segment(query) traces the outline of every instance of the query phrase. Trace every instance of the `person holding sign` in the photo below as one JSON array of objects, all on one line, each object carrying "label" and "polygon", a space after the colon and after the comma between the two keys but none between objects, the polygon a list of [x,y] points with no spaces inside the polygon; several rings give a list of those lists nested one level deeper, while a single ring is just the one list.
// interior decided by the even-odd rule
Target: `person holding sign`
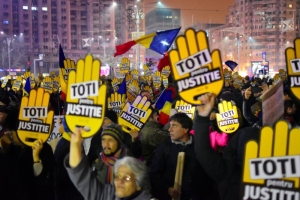
[{"label": "person holding sign", "polygon": [[[176,199],[180,196],[180,200],[201,199],[215,199],[212,197],[215,193],[211,179],[207,175],[199,163],[195,158],[194,145],[194,137],[189,133],[193,125],[192,119],[184,113],[175,113],[170,119],[170,129],[169,127],[170,137],[160,144],[156,150],[150,169],[150,177],[153,195],[157,198],[165,200]],[[174,188],[176,170],[178,155],[181,152],[185,152],[185,157],[183,167],[181,193]]]},{"label": "person holding sign", "polygon": [[198,160],[205,171],[218,185],[219,194],[222,200],[239,200],[239,196],[240,182],[242,174],[242,162],[245,145],[247,141],[252,140],[257,141],[259,137],[259,129],[250,127],[245,128],[241,129],[232,137],[227,145],[223,150],[223,154],[222,156],[216,152],[211,148],[209,135],[209,131],[210,121],[209,116],[211,112],[215,105],[216,96],[211,93],[207,93],[199,97],[199,99],[202,103],[202,105],[198,106],[196,114],[194,120],[194,127],[195,133],[194,137],[195,141],[195,145],[194,148],[197,160]]},{"label": "person holding sign", "polygon": [[97,179],[92,173],[90,168],[86,157],[82,153],[82,143],[83,141],[81,129],[76,128],[71,138],[70,155],[65,158],[65,166],[72,181],[77,188],[85,199],[104,200],[126,199],[141,200],[148,200],[151,198],[151,194],[149,192],[150,187],[148,178],[147,173],[147,169],[143,162],[142,162],[137,159],[129,157],[125,157],[115,162],[113,174],[114,176],[113,180],[113,184],[104,184],[100,183]]}]

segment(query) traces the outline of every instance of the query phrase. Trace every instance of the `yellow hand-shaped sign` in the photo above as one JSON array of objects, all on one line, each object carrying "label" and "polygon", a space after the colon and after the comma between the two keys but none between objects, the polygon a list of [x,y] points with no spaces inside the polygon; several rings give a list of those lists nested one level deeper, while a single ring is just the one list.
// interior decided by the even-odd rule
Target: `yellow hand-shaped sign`
[{"label": "yellow hand-shaped sign", "polygon": [[90,137],[94,135],[101,127],[104,120],[104,116],[106,97],[106,84],[99,86],[99,82],[100,66],[101,64],[99,60],[94,60],[90,54],[85,56],[85,60],[79,59],[77,63],[77,67],[76,72],[72,70],[69,74],[66,101],[68,103],[65,118],[69,129],[74,133],[76,126],[85,127],[85,131],[82,135],[83,138]]},{"label": "yellow hand-shaped sign", "polygon": [[125,73],[129,72],[130,68],[130,61],[129,59],[124,57],[125,58],[122,58],[120,65],[120,73],[123,74],[127,74]]},{"label": "yellow hand-shaped sign", "polygon": [[74,63],[74,61],[69,59],[70,58],[68,58],[63,61],[64,63],[64,68],[60,68],[59,74],[60,76],[60,81],[61,89],[66,95],[67,91],[67,88],[68,76],[71,70],[72,71],[76,71],[75,61]]},{"label": "yellow hand-shaped sign", "polygon": [[44,78],[42,83],[41,87],[45,89],[45,91],[49,92],[51,94],[53,90],[53,86],[52,79],[48,76]]},{"label": "yellow hand-shaped sign", "polygon": [[294,42],[294,48],[290,48],[286,49],[286,60],[287,70],[290,86],[292,92],[299,100],[300,98],[300,38],[296,38]]},{"label": "yellow hand-shaped sign", "polygon": [[169,82],[168,84],[168,78],[163,78],[163,85],[165,88],[169,88],[168,87]]},{"label": "yellow hand-shaped sign", "polygon": [[284,121],[278,121],[273,128],[268,126],[263,127],[260,134],[260,139],[259,143],[253,141],[249,141],[246,146],[244,161],[244,167],[241,197],[240,199],[258,199],[295,200],[300,198],[299,190],[300,188],[299,184],[300,174],[300,150],[299,146],[300,142],[300,129],[296,128],[289,131],[289,124]]},{"label": "yellow hand-shaped sign", "polygon": [[169,77],[170,73],[170,69],[171,71],[170,66],[166,66],[164,67],[163,68],[161,72],[161,76],[164,78],[165,78]]},{"label": "yellow hand-shaped sign", "polygon": [[287,75],[285,70],[284,69],[280,69],[279,72],[279,77],[282,78],[280,79],[284,81],[285,80]]},{"label": "yellow hand-shaped sign", "polygon": [[127,92],[126,92],[128,100],[131,102],[133,102],[133,101],[137,96],[138,95],[140,90],[139,86],[139,82],[137,80],[133,80],[129,85],[127,89]]},{"label": "yellow hand-shaped sign", "polygon": [[43,75],[40,73],[39,72],[38,76],[35,81],[36,81],[37,86],[40,86],[41,83],[44,79]]},{"label": "yellow hand-shaped sign", "polygon": [[55,71],[51,71],[49,76],[53,81],[54,77],[55,79],[56,73]]},{"label": "yellow hand-shaped sign", "polygon": [[118,79],[117,78],[113,78],[112,81],[112,85],[114,92],[117,92],[119,88],[118,87],[118,86],[120,83]]},{"label": "yellow hand-shaped sign", "polygon": [[6,87],[6,85],[9,79],[8,76],[6,76],[3,81],[1,85],[2,88]]},{"label": "yellow hand-shaped sign", "polygon": [[148,66],[146,65],[143,66],[144,72],[144,76],[149,77],[151,76],[151,72]]},{"label": "yellow hand-shaped sign", "polygon": [[151,106],[151,103],[148,101],[146,96],[142,97],[140,95],[136,97],[136,98],[132,104],[132,105],[128,102],[127,102],[119,116],[118,121],[121,126],[122,124],[122,128],[125,132],[129,133],[131,129],[135,129],[139,131],[140,131],[152,112],[152,110],[148,108]]},{"label": "yellow hand-shaped sign", "polygon": [[133,80],[133,78],[131,74],[129,72],[128,75],[127,73],[125,77],[126,81],[126,85],[128,86]]},{"label": "yellow hand-shaped sign", "polygon": [[19,124],[17,132],[19,138],[25,145],[32,146],[34,141],[37,139],[41,139],[44,142],[46,142],[52,130],[52,126],[54,114],[53,110],[48,112],[49,101],[50,99],[50,93],[45,92],[43,88],[39,88],[36,90],[31,90],[29,97],[22,97],[20,108],[19,117]]},{"label": "yellow hand-shaped sign", "polygon": [[273,77],[274,81],[272,84],[272,85],[276,85],[279,81],[280,82],[281,79],[280,78],[279,74],[275,74],[274,79]]},{"label": "yellow hand-shaped sign", "polygon": [[150,94],[150,98],[152,102],[154,99],[153,91],[151,87],[147,85],[147,86],[144,87],[144,90],[149,92]]},{"label": "yellow hand-shaped sign", "polygon": [[243,78],[241,76],[237,76],[234,80],[233,85],[236,89],[241,89],[241,88],[243,84]]},{"label": "yellow hand-shaped sign", "polygon": [[185,113],[192,119],[194,118],[195,106],[193,106],[190,104],[189,104],[182,100],[178,101],[180,100],[177,100],[175,106],[176,111],[181,113]]},{"label": "yellow hand-shaped sign", "polygon": [[119,94],[116,92],[114,93],[112,93],[110,97],[108,99],[108,109],[112,109],[113,110],[119,115],[121,112],[125,104],[126,99],[126,95],[125,94],[123,95]]},{"label": "yellow hand-shaped sign", "polygon": [[156,89],[160,88],[161,84],[161,76],[159,71],[156,71],[153,75],[153,84]]},{"label": "yellow hand-shaped sign", "polygon": [[224,78],[225,82],[230,82],[231,80],[231,75],[233,73],[226,68],[224,70]]},{"label": "yellow hand-shaped sign", "polygon": [[238,128],[239,127],[239,123],[237,107],[230,102],[223,100],[222,102],[218,104],[219,111],[220,112],[216,114],[216,118],[219,129],[223,132],[227,133],[231,133],[235,132]]},{"label": "yellow hand-shaped sign", "polygon": [[132,72],[131,70],[132,79],[134,80],[138,80],[139,78],[139,74],[138,70],[133,70]]},{"label": "yellow hand-shaped sign", "polygon": [[60,87],[60,77],[56,76],[53,78],[52,84],[53,82],[53,90],[54,92],[58,92]]},{"label": "yellow hand-shaped sign", "polygon": [[186,29],[185,35],[177,37],[176,42],[178,50],[171,50],[170,54],[169,54],[173,75],[178,87],[178,91],[181,98],[188,103],[195,105],[201,104],[197,97],[207,92],[211,92],[217,95],[221,92],[224,83],[222,66],[221,57],[219,50],[215,50],[210,54],[209,45],[207,39],[206,32],[202,31],[196,32],[192,29]]},{"label": "yellow hand-shaped sign", "polygon": [[17,76],[17,77],[12,86],[12,89],[16,91],[18,91],[20,88],[22,84],[22,80],[23,81],[21,76]]}]

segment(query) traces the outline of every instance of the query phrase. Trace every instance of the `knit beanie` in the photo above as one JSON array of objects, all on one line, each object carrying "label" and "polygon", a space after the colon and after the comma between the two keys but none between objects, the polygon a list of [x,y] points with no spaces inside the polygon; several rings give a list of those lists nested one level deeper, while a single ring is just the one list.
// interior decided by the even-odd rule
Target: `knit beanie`
[{"label": "knit beanie", "polygon": [[117,123],[118,121],[118,117],[116,112],[112,110],[107,110],[105,113],[105,117],[106,117],[112,121],[112,122]]},{"label": "knit beanie", "polygon": [[115,124],[111,124],[107,126],[107,127],[103,129],[101,136],[108,135],[114,137],[119,144],[123,144],[123,133],[119,125]]}]

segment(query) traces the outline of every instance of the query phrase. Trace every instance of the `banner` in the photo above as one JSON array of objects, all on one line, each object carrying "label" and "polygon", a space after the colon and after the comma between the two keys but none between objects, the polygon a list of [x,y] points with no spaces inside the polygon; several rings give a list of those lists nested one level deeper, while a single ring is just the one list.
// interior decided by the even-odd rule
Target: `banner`
[{"label": "banner", "polygon": [[148,66],[149,69],[152,74],[156,72],[155,71],[157,70],[157,67],[161,58],[162,57],[147,57],[149,56],[145,57],[145,65]]}]

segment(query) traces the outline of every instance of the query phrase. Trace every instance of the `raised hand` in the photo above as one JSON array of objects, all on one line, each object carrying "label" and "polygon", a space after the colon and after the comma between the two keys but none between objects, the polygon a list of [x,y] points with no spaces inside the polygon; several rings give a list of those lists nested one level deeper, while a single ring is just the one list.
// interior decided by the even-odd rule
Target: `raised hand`
[{"label": "raised hand", "polygon": [[232,133],[236,131],[238,129],[239,125],[238,115],[237,108],[236,106],[232,104],[232,102],[223,100],[222,102],[218,104],[219,112],[220,113],[216,113],[216,117],[218,126],[221,131],[227,133]]}]

